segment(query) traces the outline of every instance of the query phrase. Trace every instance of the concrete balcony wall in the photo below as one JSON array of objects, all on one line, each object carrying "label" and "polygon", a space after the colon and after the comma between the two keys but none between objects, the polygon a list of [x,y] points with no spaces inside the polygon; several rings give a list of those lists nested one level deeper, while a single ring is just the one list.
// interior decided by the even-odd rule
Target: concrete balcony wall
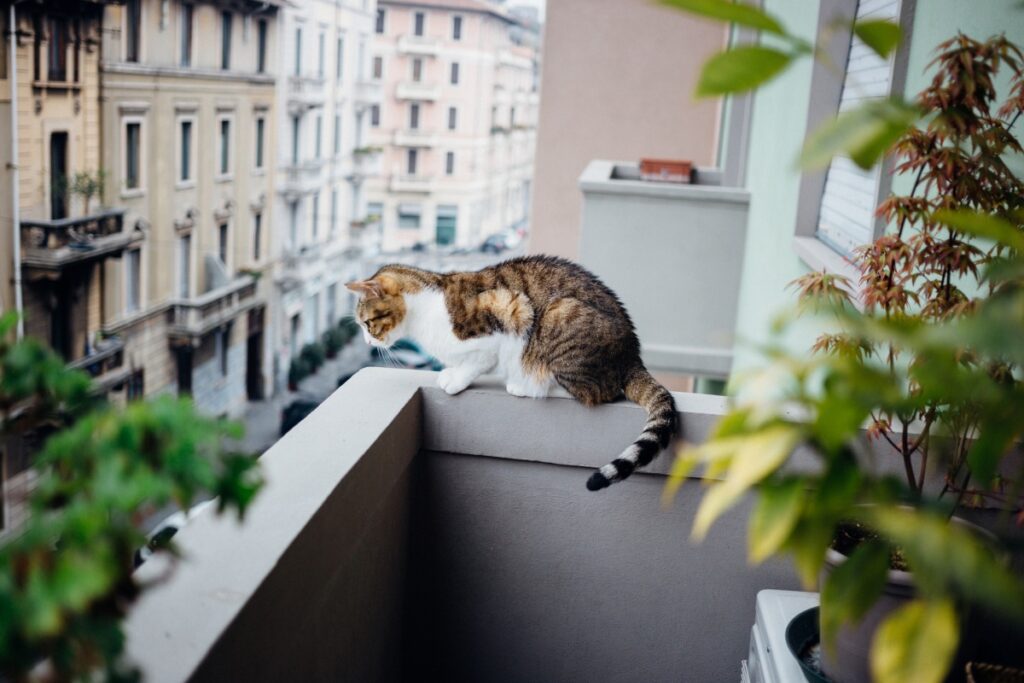
[{"label": "concrete balcony wall", "polygon": [[578,182],[583,194],[580,261],[605,281],[622,298],[638,329],[645,361],[652,369],[717,377],[726,377],[731,369],[750,193],[742,189],[718,186],[715,174],[698,172],[695,184],[677,184],[640,181],[637,165],[595,159],[587,167]]},{"label": "concrete balcony wall", "polygon": [[[625,402],[589,409],[563,395],[540,401],[514,398],[488,379],[453,398],[435,387],[435,373],[370,368],[359,373],[262,457],[268,483],[241,526],[233,519],[203,514],[175,537],[186,557],[172,577],[139,600],[127,621],[128,651],[150,681],[522,680],[733,680],[746,653],[756,591],[764,587],[793,588],[796,579],[784,564],[748,568],[745,557],[745,515],[733,512],[721,520],[706,543],[694,547],[687,539],[702,487],[692,482],[670,508],[661,508],[660,497],[670,459],[665,454],[646,472],[596,495],[583,487],[590,468],[604,464],[640,432],[645,417],[639,407]],[[683,431],[689,440],[702,441],[725,407],[720,397],[677,393]],[[161,575],[164,557],[141,567],[142,580]]]},{"label": "concrete balcony wall", "polygon": [[440,87],[433,83],[406,81],[398,83],[396,87],[395,96],[399,99],[421,101],[436,101],[440,96]]}]

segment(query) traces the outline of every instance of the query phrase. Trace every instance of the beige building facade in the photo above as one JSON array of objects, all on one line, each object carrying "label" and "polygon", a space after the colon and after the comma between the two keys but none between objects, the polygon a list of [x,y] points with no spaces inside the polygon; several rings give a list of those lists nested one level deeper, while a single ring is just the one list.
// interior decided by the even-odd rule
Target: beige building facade
[{"label": "beige building facade", "polygon": [[376,218],[384,250],[393,250],[418,244],[474,246],[489,234],[525,225],[530,201],[537,109],[537,50],[525,25],[500,4],[481,0],[422,0],[418,2],[380,0],[377,11],[371,76],[382,84],[384,100],[379,109],[371,110],[371,144],[381,149],[379,174],[369,183],[367,213]]},{"label": "beige building facade", "polygon": [[698,166],[714,165],[718,151],[719,105],[715,100],[696,101],[693,96],[701,64],[727,44],[725,25],[702,21],[680,11],[643,0],[556,0],[547,3],[543,43],[542,96],[539,117],[529,251],[576,258],[579,254],[582,197],[578,179],[592,159],[636,161],[643,157],[692,160]]},{"label": "beige building facade", "polygon": [[102,165],[106,172],[105,195],[124,208],[126,223],[136,227],[146,238],[112,267],[111,280],[122,285],[107,292],[105,330],[126,340],[126,362],[143,373],[141,388],[144,395],[172,392],[192,394],[199,410],[216,415],[240,416],[248,399],[263,397],[271,378],[266,326],[272,267],[272,208],[276,144],[275,55],[277,51],[277,3],[255,2],[187,2],[180,0],[129,0],[105,9],[102,54]]}]

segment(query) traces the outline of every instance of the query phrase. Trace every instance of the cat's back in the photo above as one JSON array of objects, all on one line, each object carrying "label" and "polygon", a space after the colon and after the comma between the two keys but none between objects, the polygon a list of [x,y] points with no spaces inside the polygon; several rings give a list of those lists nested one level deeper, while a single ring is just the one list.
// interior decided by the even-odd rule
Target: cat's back
[{"label": "cat's back", "polygon": [[574,298],[614,314],[626,315],[625,310],[618,298],[599,278],[578,264],[560,257],[540,255],[532,255],[510,259],[493,266],[495,280],[518,284],[521,280],[522,287],[517,289],[526,293],[538,308],[560,299]]}]

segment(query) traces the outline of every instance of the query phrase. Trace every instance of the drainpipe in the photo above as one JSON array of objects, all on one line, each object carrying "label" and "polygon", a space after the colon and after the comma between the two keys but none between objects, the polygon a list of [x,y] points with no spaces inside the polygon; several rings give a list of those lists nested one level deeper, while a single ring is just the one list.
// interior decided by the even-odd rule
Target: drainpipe
[{"label": "drainpipe", "polygon": [[13,1],[9,9],[10,72],[9,77],[10,90],[11,167],[13,265],[14,269],[13,282],[15,302],[15,309],[18,315],[17,326],[17,339],[22,339],[24,335],[24,325],[22,291],[20,223],[19,190],[19,176],[17,81],[16,42],[16,13]]}]

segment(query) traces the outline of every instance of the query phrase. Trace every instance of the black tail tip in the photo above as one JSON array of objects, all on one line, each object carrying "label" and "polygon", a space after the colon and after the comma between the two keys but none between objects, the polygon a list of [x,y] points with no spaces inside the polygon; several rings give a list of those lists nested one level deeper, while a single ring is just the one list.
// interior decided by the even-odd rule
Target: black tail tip
[{"label": "black tail tip", "polygon": [[587,481],[586,488],[590,491],[597,491],[609,487],[611,482],[599,471],[593,473]]}]

